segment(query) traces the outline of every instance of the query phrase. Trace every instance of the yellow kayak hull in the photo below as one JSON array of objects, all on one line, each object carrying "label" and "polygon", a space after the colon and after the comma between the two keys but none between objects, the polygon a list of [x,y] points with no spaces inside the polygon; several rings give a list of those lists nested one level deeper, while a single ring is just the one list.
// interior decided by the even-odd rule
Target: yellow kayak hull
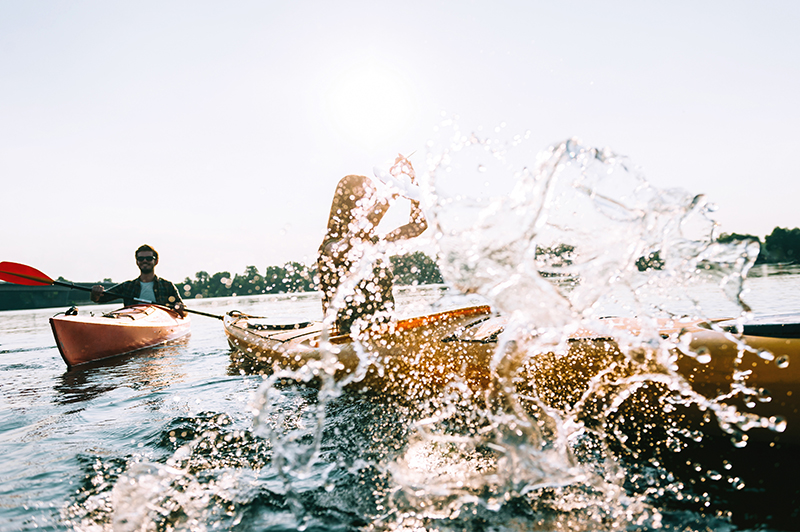
[{"label": "yellow kayak hull", "polygon": [[[609,411],[602,392],[587,395],[587,390],[621,386],[637,378],[651,386],[674,386],[668,377],[681,374],[703,404],[695,416],[706,417],[709,409],[714,410],[714,419],[725,418],[726,409],[733,407],[750,419],[748,437],[800,443],[800,364],[791,364],[794,355],[800,355],[800,339],[731,334],[710,328],[707,323],[662,320],[658,333],[678,345],[681,339],[692,338],[682,346],[657,355],[639,346],[625,356],[612,336],[585,330],[576,331],[561,352],[543,351],[531,357],[527,350],[516,367],[512,361],[513,385],[521,396],[535,395],[535,400],[549,407],[572,409],[579,403],[585,413]],[[495,377],[507,368],[490,369],[506,319],[496,315],[486,305],[455,310],[399,321],[375,328],[359,336],[357,344],[348,336],[324,337],[321,323],[302,324],[296,328],[280,329],[258,323],[258,318],[236,313],[225,316],[224,325],[236,367],[250,373],[270,373],[282,369],[307,371],[306,376],[318,377],[320,371],[330,371],[339,382],[380,395],[412,401],[435,394],[450,383],[466,384],[472,393],[479,394],[499,385]],[[605,319],[611,329],[634,339],[642,326],[636,319]],[[786,421],[783,433],[763,429],[782,426],[781,419]],[[740,385],[756,392],[732,394]]]}]

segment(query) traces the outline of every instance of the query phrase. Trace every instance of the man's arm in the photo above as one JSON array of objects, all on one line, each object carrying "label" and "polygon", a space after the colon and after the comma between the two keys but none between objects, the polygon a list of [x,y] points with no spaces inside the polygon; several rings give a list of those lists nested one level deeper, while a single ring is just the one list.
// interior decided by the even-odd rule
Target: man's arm
[{"label": "man's arm", "polygon": [[126,281],[112,287],[109,291],[120,296],[109,294],[107,293],[102,285],[93,285],[90,297],[93,302],[98,303],[106,303],[117,299],[129,297],[127,293],[131,290],[129,286],[130,281]]}]

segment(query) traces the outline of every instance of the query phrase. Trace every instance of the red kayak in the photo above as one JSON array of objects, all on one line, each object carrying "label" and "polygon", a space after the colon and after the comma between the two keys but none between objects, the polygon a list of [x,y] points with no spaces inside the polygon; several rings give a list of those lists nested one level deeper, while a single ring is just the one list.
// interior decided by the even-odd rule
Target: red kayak
[{"label": "red kayak", "polygon": [[122,308],[99,316],[60,315],[49,319],[60,352],[68,367],[123,354],[164,343],[184,336],[190,333],[190,317],[182,317],[175,311],[162,306],[150,304],[140,304]]}]

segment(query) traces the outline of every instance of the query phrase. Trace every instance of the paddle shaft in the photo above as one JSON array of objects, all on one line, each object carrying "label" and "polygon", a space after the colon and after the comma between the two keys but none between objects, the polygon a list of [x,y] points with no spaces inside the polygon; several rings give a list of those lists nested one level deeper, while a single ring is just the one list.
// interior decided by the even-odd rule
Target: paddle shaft
[{"label": "paddle shaft", "polygon": [[[92,288],[82,286],[69,282],[67,282],[52,280],[52,284],[71,288],[91,292]],[[223,320],[224,316],[204,312],[183,307],[183,311],[190,313]],[[120,299],[124,299],[124,296],[111,292],[106,291],[103,293]],[[135,298],[129,298],[138,303],[152,304],[152,302]]]}]

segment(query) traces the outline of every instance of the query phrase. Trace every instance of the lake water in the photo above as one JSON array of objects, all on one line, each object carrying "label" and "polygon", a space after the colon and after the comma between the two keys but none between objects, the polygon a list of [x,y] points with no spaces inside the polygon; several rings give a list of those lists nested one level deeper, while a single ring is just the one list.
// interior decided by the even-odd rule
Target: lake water
[{"label": "lake water", "polygon": [[[283,384],[264,389],[264,377],[243,374],[233,366],[220,320],[194,315],[189,339],[68,371],[55,346],[47,319],[62,309],[0,312],[0,530],[393,530],[397,531],[450,530],[498,531],[541,530],[799,530],[796,449],[715,447],[712,453],[732,464],[732,471],[692,476],[693,468],[703,469],[702,458],[679,457],[673,465],[604,458],[583,461],[584,471],[557,471],[546,463],[516,463],[527,470],[526,484],[493,481],[467,492],[457,479],[477,477],[489,456],[420,448],[419,432],[433,413],[418,405],[396,404],[345,389],[329,397],[302,385]],[[235,309],[284,321],[321,318],[318,294],[189,300],[188,307],[217,314]],[[757,315],[800,311],[800,269],[754,271],[746,298]],[[424,314],[446,294],[441,287],[397,290],[400,315]],[[736,308],[723,298],[709,296],[703,308],[719,316]],[[256,422],[254,405],[269,394],[271,405],[268,417]],[[453,421],[449,434],[451,443],[469,439]],[[81,312],[104,312],[114,306],[82,307]],[[746,464],[749,478],[735,473]],[[526,441],[516,442],[521,457]]]}]

